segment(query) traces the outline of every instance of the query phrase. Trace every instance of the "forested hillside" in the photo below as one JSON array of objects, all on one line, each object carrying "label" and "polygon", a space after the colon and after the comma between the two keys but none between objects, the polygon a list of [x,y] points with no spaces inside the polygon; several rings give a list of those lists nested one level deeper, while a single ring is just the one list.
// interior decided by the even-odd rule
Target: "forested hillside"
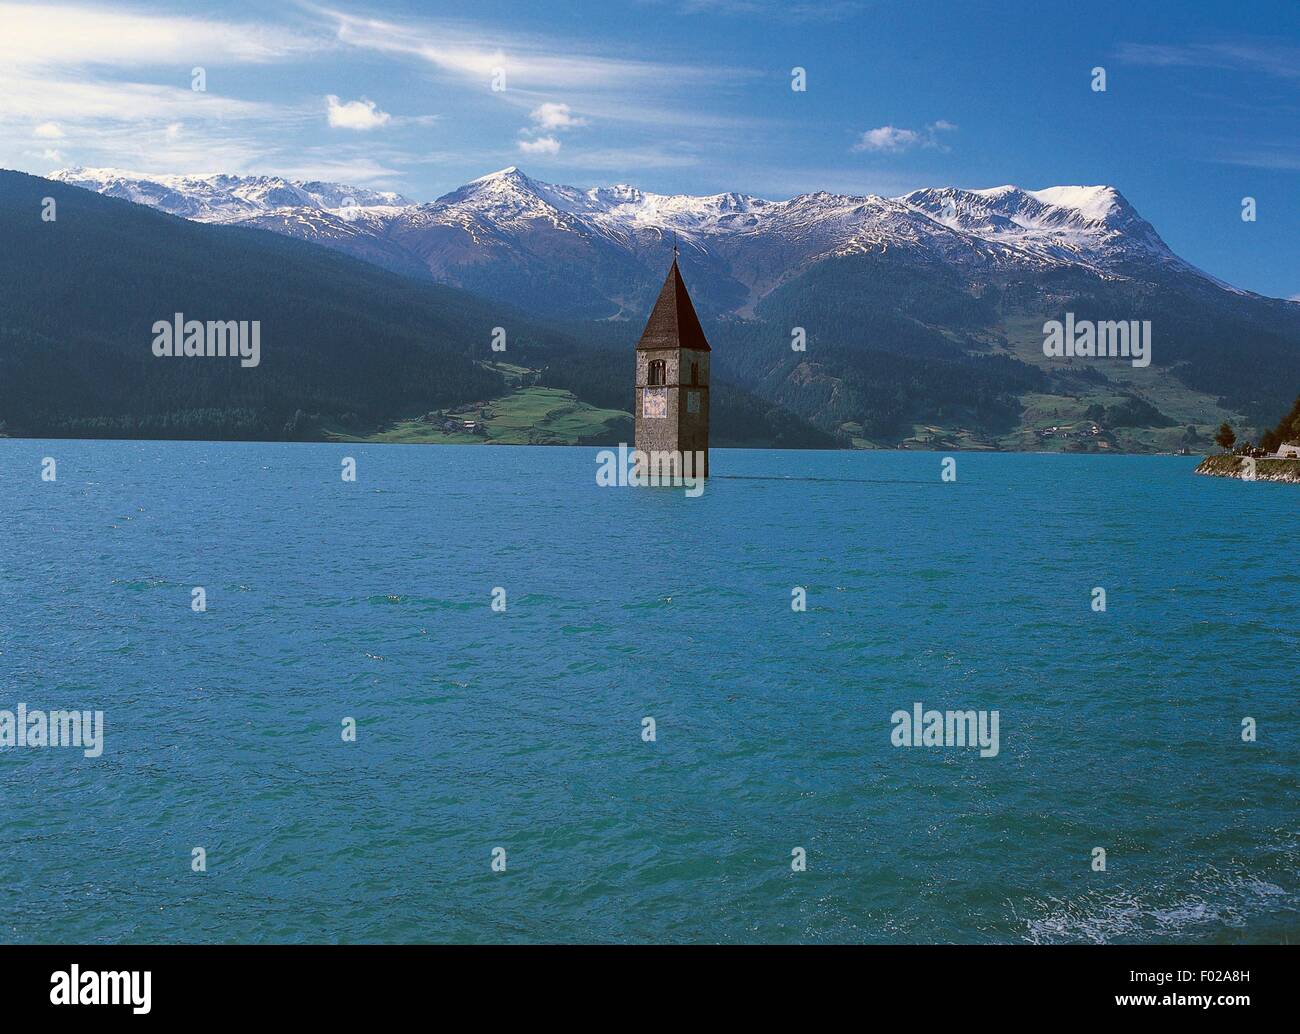
[{"label": "forested hillside", "polygon": [[[623,327],[588,325],[577,336],[534,321],[524,313],[453,288],[412,280],[314,244],[258,229],[196,223],[79,188],[14,172],[0,174],[0,433],[30,436],[262,439],[301,439],[330,424],[371,431],[398,420],[506,395],[512,387],[488,361],[505,358],[541,370],[585,403],[630,411],[633,359]],[[248,368],[232,357],[155,357],[152,326],[178,313],[195,320],[260,321],[260,363]],[[739,393],[723,399],[715,412],[715,436],[740,445],[827,446],[836,441],[773,405]],[[506,329],[506,353],[494,353],[490,346],[497,326]]]}]

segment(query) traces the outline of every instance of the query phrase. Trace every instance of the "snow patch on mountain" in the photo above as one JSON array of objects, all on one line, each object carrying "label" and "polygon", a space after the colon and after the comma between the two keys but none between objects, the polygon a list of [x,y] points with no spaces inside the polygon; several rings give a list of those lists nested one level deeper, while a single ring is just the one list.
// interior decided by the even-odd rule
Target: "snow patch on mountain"
[{"label": "snow patch on mountain", "polygon": [[206,222],[235,222],[286,209],[316,209],[350,216],[361,210],[394,213],[413,204],[398,193],[375,191],[328,182],[291,180],[277,176],[239,176],[216,173],[203,175],[150,175],[109,168],[76,168],[61,170],[50,175],[52,179],[160,209],[175,215]]},{"label": "snow patch on mountain", "polygon": [[1115,188],[1108,186],[1057,186],[1028,191],[1013,185],[979,189],[926,188],[895,198],[809,192],[780,202],[734,192],[703,196],[655,194],[625,184],[585,189],[534,180],[514,165],[475,179],[429,203],[414,203],[398,194],[317,181],[306,182],[271,176],[146,176],[113,169],[68,169],[52,178],[200,221],[245,222],[338,247],[397,269],[416,261],[435,278],[458,282],[457,268],[492,261],[543,262],[558,254],[622,255],[646,264],[659,257],[672,237],[749,293],[746,308],[773,287],[816,262],[835,256],[902,249],[920,260],[1032,270],[1077,266],[1107,278],[1164,272],[1187,273],[1219,283],[1178,258]]},{"label": "snow patch on mountain", "polygon": [[1102,223],[1116,210],[1126,204],[1114,188],[1106,186],[1059,186],[1029,192],[1032,196],[1048,205],[1076,210],[1088,221]]}]

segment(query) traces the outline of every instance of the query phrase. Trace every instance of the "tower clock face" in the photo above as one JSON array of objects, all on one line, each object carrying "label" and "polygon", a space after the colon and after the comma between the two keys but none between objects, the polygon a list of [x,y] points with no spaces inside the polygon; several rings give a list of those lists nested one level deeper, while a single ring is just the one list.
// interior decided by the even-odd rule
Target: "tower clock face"
[{"label": "tower clock face", "polygon": [[643,417],[655,419],[668,417],[668,410],[667,388],[662,387],[644,389],[643,402]]}]

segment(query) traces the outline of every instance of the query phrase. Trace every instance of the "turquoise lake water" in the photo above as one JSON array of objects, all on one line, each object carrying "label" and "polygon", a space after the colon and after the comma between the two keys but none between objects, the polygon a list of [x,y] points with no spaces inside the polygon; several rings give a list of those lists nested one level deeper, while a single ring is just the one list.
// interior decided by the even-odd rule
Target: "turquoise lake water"
[{"label": "turquoise lake water", "polygon": [[[68,749],[0,747],[0,940],[85,942],[588,941],[824,942],[1293,941],[1300,939],[1299,487],[1193,477],[1194,458],[957,454],[957,482],[940,481],[940,454],[715,451],[706,492],[595,486],[596,449],[0,441],[0,709],[103,709],[103,756]],[[930,707],[999,711],[1000,750],[893,747],[891,713]],[[357,482],[340,480],[340,457],[357,457]],[[791,611],[793,586],[807,588],[807,612]],[[192,587],[206,588],[208,611],[191,611]],[[57,482],[40,480],[44,456],[57,459]],[[207,872],[191,872],[192,848],[206,849]],[[342,742],[342,718],[356,718],[357,742]],[[1258,741],[1242,742],[1242,718],[1256,719]],[[1106,848],[1107,871],[1091,871],[1094,847]],[[506,612],[491,610],[493,587],[506,589]],[[1091,609],[1093,587],[1106,589],[1107,611]],[[791,871],[793,848],[806,850],[807,871]],[[655,718],[657,741],[642,741],[644,717]],[[490,868],[495,847],[506,849],[506,872]]]}]

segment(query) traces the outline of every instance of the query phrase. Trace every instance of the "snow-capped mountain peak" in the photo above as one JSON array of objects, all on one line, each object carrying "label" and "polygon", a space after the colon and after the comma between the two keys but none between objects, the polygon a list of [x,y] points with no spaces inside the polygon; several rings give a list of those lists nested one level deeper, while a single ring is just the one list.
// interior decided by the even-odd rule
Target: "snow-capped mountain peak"
[{"label": "snow-capped mountain peak", "polygon": [[695,268],[725,286],[725,307],[746,314],[765,293],[817,262],[838,256],[895,251],[918,260],[994,270],[1076,267],[1104,277],[1126,277],[1156,271],[1201,274],[1172,254],[1151,225],[1111,186],[1055,186],[1030,191],[1010,184],[985,189],[924,188],[896,198],[816,192],[773,201],[734,191],[704,196],[655,194],[628,184],[581,188],[535,180],[513,165],[477,178],[431,202],[415,204],[400,195],[344,185],[271,176],[147,176],[111,169],[67,169],[52,178],[202,221],[244,222],[336,247],[391,268],[481,290],[489,268],[548,279],[552,273],[536,267],[561,261],[570,269],[610,270],[611,285],[599,288],[622,311],[616,279],[661,266],[671,238],[692,253]]},{"label": "snow-capped mountain peak", "polygon": [[509,166],[502,169],[486,174],[471,181],[471,183],[482,183],[494,180],[503,179],[526,179],[520,170],[515,166]]},{"label": "snow-capped mountain peak", "polygon": [[1008,185],[988,189],[926,188],[908,194],[901,200],[947,227],[991,243],[1008,245],[1043,260],[1080,264],[1099,272],[1115,272],[1133,262],[1181,263],[1154,230],[1113,186],[1061,186],[1035,190]]},{"label": "snow-capped mountain peak", "polygon": [[1075,210],[1085,219],[1092,222],[1103,223],[1115,213],[1131,211],[1131,207],[1115,188],[1108,186],[1058,186],[1027,192],[1043,203],[1057,207]]},{"label": "snow-capped mountain peak", "polygon": [[241,176],[225,174],[167,175],[144,174],[109,168],[74,167],[53,173],[50,178],[156,208],[180,216],[206,222],[236,222],[279,211],[306,208],[349,215],[362,210],[396,210],[408,207],[413,203],[398,194],[320,181],[291,180],[278,176]]}]

